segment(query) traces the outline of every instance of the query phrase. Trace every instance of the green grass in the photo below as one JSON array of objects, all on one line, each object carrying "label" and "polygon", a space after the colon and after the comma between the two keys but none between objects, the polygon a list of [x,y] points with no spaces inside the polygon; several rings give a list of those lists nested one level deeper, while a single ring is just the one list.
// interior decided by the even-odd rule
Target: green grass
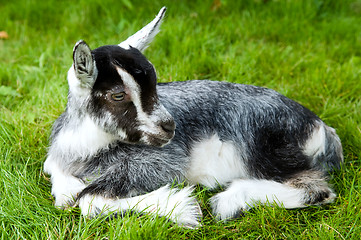
[{"label": "green grass", "polygon": [[[11,1],[0,0],[0,31],[6,31],[9,35],[8,40],[0,40],[0,221],[1,239],[220,239],[358,239],[361,234],[361,200],[360,196],[361,176],[360,158],[361,154],[361,4],[361,0],[264,1],[258,0],[230,1],[165,1],[155,0],[146,2],[125,0],[111,1],[104,0],[56,1],[25,0]],[[102,218],[88,219],[81,217],[79,209],[61,211],[53,207],[49,180],[42,170],[48,144],[48,138],[52,123],[65,107],[67,91],[66,73],[72,63],[72,49],[76,41],[83,39],[93,48],[103,45],[119,43],[152,19],[163,5],[168,7],[167,16],[160,33],[145,54],[157,69],[160,82],[204,78],[257,85],[272,88],[301,103],[316,113],[328,124],[336,128],[344,147],[345,163],[341,170],[332,174],[331,182],[339,196],[334,203],[326,206],[292,210],[263,206],[252,210],[242,218],[226,223],[216,222],[210,213],[207,200],[213,193],[199,187],[196,192],[204,214],[203,227],[195,230],[183,229],[161,218],[155,219],[149,216],[130,215],[124,218],[108,221]]]}]

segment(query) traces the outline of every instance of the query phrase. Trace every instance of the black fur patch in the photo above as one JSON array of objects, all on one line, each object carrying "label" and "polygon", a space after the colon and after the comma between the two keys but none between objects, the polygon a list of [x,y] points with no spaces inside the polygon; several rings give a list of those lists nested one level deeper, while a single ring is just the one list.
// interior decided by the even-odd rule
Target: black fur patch
[{"label": "black fur patch", "polygon": [[130,47],[130,49],[124,49],[116,45],[109,45],[97,48],[92,51],[95,59],[98,71],[98,76],[94,86],[94,91],[110,89],[116,84],[119,84],[120,77],[115,68],[115,66],[121,67],[123,69],[131,75],[140,87],[141,93],[141,101],[144,112],[150,113],[153,109],[154,104],[157,100],[156,87],[156,74],[153,66],[140,51],[135,48]]}]

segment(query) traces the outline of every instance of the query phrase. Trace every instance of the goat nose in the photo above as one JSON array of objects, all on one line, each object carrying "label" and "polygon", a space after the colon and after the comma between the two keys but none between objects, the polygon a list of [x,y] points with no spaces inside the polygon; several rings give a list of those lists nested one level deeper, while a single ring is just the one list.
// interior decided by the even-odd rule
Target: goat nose
[{"label": "goat nose", "polygon": [[173,133],[175,129],[175,122],[173,121],[166,121],[161,123],[161,127],[163,130],[164,131],[167,133]]}]

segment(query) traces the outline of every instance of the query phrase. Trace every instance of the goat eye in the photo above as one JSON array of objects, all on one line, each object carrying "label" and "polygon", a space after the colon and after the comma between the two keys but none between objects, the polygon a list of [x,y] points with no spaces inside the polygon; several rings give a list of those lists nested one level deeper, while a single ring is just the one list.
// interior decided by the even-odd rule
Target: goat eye
[{"label": "goat eye", "polygon": [[124,100],[125,94],[124,92],[121,92],[117,93],[111,94],[111,99],[115,101],[120,101]]},{"label": "goat eye", "polygon": [[142,72],[142,70],[138,69],[134,69],[134,73],[137,74],[141,74]]}]

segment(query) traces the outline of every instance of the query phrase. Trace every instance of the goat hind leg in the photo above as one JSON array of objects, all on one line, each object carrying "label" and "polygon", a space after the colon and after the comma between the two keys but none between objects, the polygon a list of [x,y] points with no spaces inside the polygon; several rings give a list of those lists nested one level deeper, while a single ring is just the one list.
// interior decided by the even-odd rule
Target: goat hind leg
[{"label": "goat hind leg", "polygon": [[234,180],[227,189],[211,198],[211,203],[213,212],[217,219],[222,220],[238,217],[241,213],[259,205],[266,204],[273,204],[287,208],[300,208],[305,207],[308,205],[318,205],[332,202],[336,196],[328,185],[322,173],[318,171],[304,171],[296,175],[285,182],[281,183],[270,180],[260,180],[256,179],[242,180],[243,179]]}]

